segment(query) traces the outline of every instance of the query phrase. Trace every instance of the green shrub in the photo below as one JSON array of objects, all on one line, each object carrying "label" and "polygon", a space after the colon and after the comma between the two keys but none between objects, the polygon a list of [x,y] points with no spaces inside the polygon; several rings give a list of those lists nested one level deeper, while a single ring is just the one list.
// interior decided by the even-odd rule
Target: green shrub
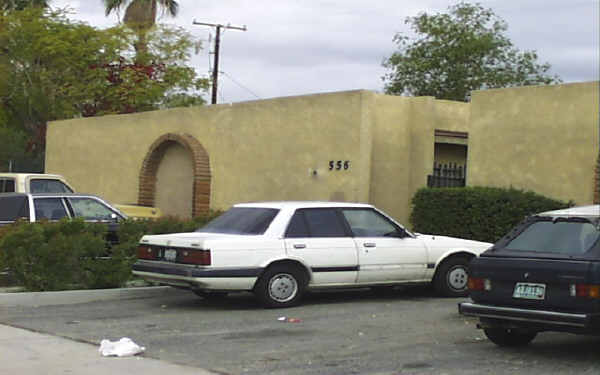
[{"label": "green shrub", "polygon": [[0,268],[7,268],[14,279],[29,291],[45,291],[81,288],[93,288],[111,286],[119,286],[129,277],[128,273],[115,273],[110,275],[105,272],[104,261],[103,257],[107,256],[107,246],[104,238],[107,229],[105,225],[89,224],[80,219],[76,220],[64,220],[57,222],[45,222],[33,223],[23,222],[13,225],[10,231],[5,232],[0,241]]},{"label": "green shrub", "polygon": [[490,242],[495,242],[528,215],[545,211],[569,207],[571,204],[548,198],[532,192],[527,192],[511,188],[510,189],[479,187],[467,187],[465,188],[425,188],[418,190],[412,200],[413,208],[410,219],[414,231],[422,233],[445,235]]},{"label": "green shrub", "polygon": [[166,217],[154,220],[126,220],[120,223],[118,233],[119,243],[109,247],[105,239],[107,227],[101,224],[87,223],[80,219],[70,220],[64,219],[58,222],[43,221],[38,223],[20,222],[0,228],[0,270],[8,269],[11,277],[19,286],[23,286],[28,291],[46,291],[76,289],[91,289],[120,287],[131,278],[131,267],[136,258],[136,251],[140,238],[145,234],[160,234],[193,231],[221,213],[212,212],[208,214],[187,220],[173,217]]}]

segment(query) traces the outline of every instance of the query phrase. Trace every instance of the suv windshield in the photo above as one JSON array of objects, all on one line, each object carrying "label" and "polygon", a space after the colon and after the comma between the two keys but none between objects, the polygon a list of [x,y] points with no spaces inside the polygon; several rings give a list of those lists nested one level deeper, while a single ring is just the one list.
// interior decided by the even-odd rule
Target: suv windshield
[{"label": "suv windshield", "polygon": [[0,193],[4,193],[15,192],[15,183],[14,179],[8,178],[0,178]]},{"label": "suv windshield", "polygon": [[527,251],[557,253],[571,255],[575,255],[584,253],[590,249],[600,238],[600,233],[597,227],[589,222],[557,220],[558,221],[538,221],[533,223],[505,246],[506,250]]},{"label": "suv windshield", "polygon": [[73,191],[61,181],[54,179],[32,179],[30,183],[30,193],[72,193]]},{"label": "suv windshield", "polygon": [[279,211],[278,209],[262,208],[240,207],[233,207],[225,213],[209,222],[203,227],[199,228],[196,232],[224,233],[229,234],[243,234],[258,235],[263,234]]}]

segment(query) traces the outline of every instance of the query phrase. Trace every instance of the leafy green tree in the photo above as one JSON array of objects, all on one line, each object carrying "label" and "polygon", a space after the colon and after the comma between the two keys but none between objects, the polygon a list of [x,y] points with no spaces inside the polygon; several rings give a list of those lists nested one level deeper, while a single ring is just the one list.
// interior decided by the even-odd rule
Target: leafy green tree
[{"label": "leafy green tree", "polygon": [[52,0],[0,0],[0,11],[4,12],[9,11],[22,10],[28,7],[32,7],[47,8]]},{"label": "leafy green tree", "polygon": [[188,102],[177,100],[176,104],[203,103],[201,95],[209,85],[206,79],[197,77],[193,68],[187,66],[193,41],[190,35],[180,28],[157,27],[148,33],[148,48],[143,57],[143,64],[138,62],[131,47],[136,38],[135,33],[122,27],[100,30],[85,24],[68,20],[63,10],[43,10],[35,8],[29,8],[22,11],[15,11],[5,14],[0,13],[0,102],[0,128],[13,129],[0,134],[2,144],[16,134],[26,134],[28,151],[34,156],[44,155],[45,129],[48,121],[85,116],[136,112],[162,108],[172,105],[173,98],[188,97]]},{"label": "leafy green tree", "polygon": [[448,12],[430,15],[424,12],[414,17],[408,17],[404,22],[409,25],[416,36],[410,37],[400,33],[396,34],[393,39],[399,49],[383,61],[383,66],[390,71],[383,77],[386,93],[396,95],[431,96],[441,99],[468,101],[472,90],[518,86],[548,84],[561,82],[560,78],[546,74],[550,68],[549,63],[538,64],[536,51],[519,51],[505,34],[508,28],[507,23],[499,17],[490,9],[485,9],[481,5],[462,2],[448,8]]},{"label": "leafy green tree", "polygon": [[0,120],[0,150],[0,172],[43,172],[43,162],[42,155],[36,155],[28,151],[28,139],[27,134],[23,131],[18,129],[10,128]]}]

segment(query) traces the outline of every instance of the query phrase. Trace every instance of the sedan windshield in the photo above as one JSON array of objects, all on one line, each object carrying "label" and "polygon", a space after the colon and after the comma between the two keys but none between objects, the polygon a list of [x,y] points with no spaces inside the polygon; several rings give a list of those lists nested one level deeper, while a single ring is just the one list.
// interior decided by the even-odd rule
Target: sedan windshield
[{"label": "sedan windshield", "polygon": [[204,232],[215,233],[259,235],[264,233],[272,221],[279,211],[278,209],[245,207],[234,207],[208,223],[203,227],[199,228],[196,232]]},{"label": "sedan windshield", "polygon": [[571,255],[575,255],[584,253],[590,249],[600,238],[600,233],[597,227],[590,223],[581,221],[539,221],[533,223],[505,246],[505,249],[511,250],[541,252],[557,253]]}]

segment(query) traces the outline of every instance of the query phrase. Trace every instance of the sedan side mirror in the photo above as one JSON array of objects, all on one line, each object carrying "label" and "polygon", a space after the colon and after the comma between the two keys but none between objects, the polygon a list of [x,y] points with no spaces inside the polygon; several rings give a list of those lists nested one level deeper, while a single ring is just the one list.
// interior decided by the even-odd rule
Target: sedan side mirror
[{"label": "sedan side mirror", "polygon": [[409,236],[406,231],[401,228],[399,228],[392,232],[385,234],[386,237],[403,238],[404,238]]}]

